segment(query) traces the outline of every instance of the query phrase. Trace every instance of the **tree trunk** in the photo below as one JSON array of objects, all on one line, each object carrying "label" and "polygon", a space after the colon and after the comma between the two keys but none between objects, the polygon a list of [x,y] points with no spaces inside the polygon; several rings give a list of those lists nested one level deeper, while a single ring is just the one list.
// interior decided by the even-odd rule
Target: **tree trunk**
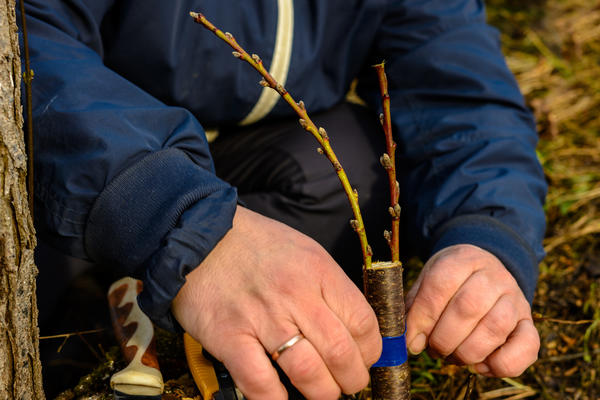
[{"label": "tree trunk", "polygon": [[22,110],[20,98],[21,69],[15,10],[15,0],[0,0],[0,399],[44,399],[41,376],[41,365],[39,359],[39,333],[37,323],[38,318],[35,287],[37,270],[34,263],[34,249],[36,242],[33,224],[28,204],[26,186],[27,160],[24,143]]}]

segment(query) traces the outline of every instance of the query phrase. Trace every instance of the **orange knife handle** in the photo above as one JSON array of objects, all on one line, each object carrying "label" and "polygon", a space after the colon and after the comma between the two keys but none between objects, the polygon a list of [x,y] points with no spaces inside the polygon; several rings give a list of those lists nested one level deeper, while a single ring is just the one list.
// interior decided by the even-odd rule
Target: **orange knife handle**
[{"label": "orange knife handle", "polygon": [[218,391],[219,393],[219,383],[215,371],[211,362],[204,357],[202,345],[194,339],[187,333],[184,333],[184,348],[189,368],[196,384],[201,393],[203,399],[211,400]]}]

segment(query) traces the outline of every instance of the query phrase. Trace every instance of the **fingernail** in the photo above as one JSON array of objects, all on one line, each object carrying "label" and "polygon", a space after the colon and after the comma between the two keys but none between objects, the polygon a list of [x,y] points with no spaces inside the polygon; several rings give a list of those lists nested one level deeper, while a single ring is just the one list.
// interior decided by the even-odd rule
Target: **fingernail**
[{"label": "fingernail", "polygon": [[484,363],[480,363],[473,366],[473,368],[477,374],[485,375],[489,374],[490,370],[490,368]]},{"label": "fingernail", "polygon": [[425,349],[426,343],[426,338],[425,334],[421,333],[420,333],[409,343],[408,348],[409,352],[413,355],[416,355],[420,353]]}]

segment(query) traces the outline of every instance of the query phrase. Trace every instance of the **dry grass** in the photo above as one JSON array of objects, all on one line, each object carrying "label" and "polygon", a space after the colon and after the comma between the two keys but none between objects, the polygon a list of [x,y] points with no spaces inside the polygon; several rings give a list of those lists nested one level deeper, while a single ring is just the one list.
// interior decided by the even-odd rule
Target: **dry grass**
[{"label": "dry grass", "polygon": [[[500,28],[508,63],[515,74],[530,106],[536,114],[540,136],[538,153],[550,185],[546,205],[548,228],[544,245],[548,254],[541,266],[540,281],[533,307],[542,340],[540,359],[519,379],[509,380],[477,378],[471,398],[490,399],[600,399],[600,216],[600,2],[596,0],[537,0],[526,2],[511,0],[489,0],[488,4],[491,23]],[[413,363],[414,382],[416,398],[449,399],[462,399],[468,373],[422,357]]]}]

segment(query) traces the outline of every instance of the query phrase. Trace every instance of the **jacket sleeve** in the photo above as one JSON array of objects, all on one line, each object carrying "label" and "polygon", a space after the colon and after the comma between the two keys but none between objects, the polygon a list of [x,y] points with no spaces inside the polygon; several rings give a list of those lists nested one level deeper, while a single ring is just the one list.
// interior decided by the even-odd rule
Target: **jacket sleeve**
[{"label": "jacket sleeve", "polygon": [[[545,227],[543,204],[546,192],[546,183],[535,152],[537,137],[533,117],[525,105],[517,85],[503,58],[496,30],[487,25],[483,2],[476,0],[391,0],[374,46],[371,62],[376,63],[386,60],[392,106],[393,127],[398,145],[398,162],[403,222],[403,241],[413,249],[417,248],[424,257],[453,244],[467,243],[479,246],[495,254],[513,274],[529,301],[533,298],[538,272],[538,263],[544,256],[542,243]],[[372,106],[381,108],[373,71],[364,70],[359,92]]]},{"label": "jacket sleeve", "polygon": [[54,246],[69,254],[119,268],[123,272],[143,279],[145,287],[139,299],[140,305],[153,320],[164,327],[172,328],[176,325],[169,311],[171,301],[185,281],[185,275],[196,267],[230,228],[237,201],[236,190],[216,177],[204,132],[195,118],[186,110],[165,105],[103,65],[100,22],[113,1],[103,0],[90,1],[28,0],[26,7],[32,65],[35,75],[33,88],[35,141],[35,178],[36,226],[40,236]]}]

